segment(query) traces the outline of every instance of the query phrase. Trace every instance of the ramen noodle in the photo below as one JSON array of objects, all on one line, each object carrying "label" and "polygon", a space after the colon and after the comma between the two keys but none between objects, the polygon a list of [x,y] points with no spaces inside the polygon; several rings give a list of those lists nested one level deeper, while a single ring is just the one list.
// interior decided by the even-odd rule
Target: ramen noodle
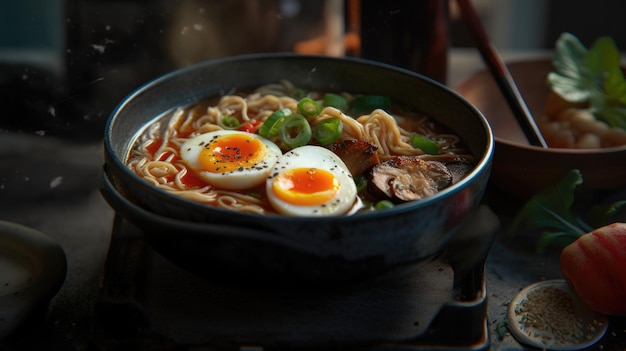
[{"label": "ramen noodle", "polygon": [[[371,186],[359,187],[359,181],[376,182],[372,175],[376,171],[387,174],[381,179],[402,178],[393,174],[397,166],[424,167],[430,175],[424,178],[428,184],[438,184],[434,192],[411,189],[409,199],[427,197],[461,179],[474,166],[474,160],[461,139],[428,116],[391,103],[363,112],[325,104],[326,96],[332,96],[348,106],[359,99],[360,95],[347,93],[305,92],[288,81],[263,86],[248,93],[238,92],[206,99],[190,105],[174,109],[157,118],[140,133],[127,159],[127,166],[141,178],[159,188],[188,200],[216,207],[258,214],[280,213],[293,215],[350,214],[373,210],[381,201],[392,204],[405,201],[400,195],[420,182],[412,179],[380,191],[373,191]],[[295,188],[284,188],[286,183],[293,187],[293,181],[278,175],[289,167],[290,176],[303,169],[306,176],[316,177],[307,187],[321,187],[326,175],[330,188],[299,192]],[[292,136],[297,127],[314,132],[324,130],[333,135],[331,142],[315,136],[308,139],[304,145],[289,144],[301,135]],[[299,104],[305,97],[319,107],[314,116],[302,116]],[[278,133],[268,126],[283,112],[287,114],[280,123],[292,123],[294,128]],[[239,147],[217,145],[218,138],[241,138],[245,139]],[[421,139],[435,147],[437,152],[426,152],[427,147],[418,146]],[[205,153],[212,148],[211,161],[202,161]],[[453,174],[443,186],[440,175]],[[246,149],[251,143],[259,147],[260,156],[256,155],[257,149]],[[340,205],[339,196],[347,196],[347,204]],[[228,160],[214,158],[228,154]],[[250,167],[242,163],[244,158]],[[305,210],[293,210],[300,206]],[[232,160],[234,167],[228,168]]]}]

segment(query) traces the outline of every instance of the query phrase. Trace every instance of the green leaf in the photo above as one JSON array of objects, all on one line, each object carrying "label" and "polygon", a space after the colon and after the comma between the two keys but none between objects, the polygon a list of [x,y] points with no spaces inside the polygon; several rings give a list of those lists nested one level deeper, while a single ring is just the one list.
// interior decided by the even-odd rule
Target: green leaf
[{"label": "green leaf", "polygon": [[610,205],[606,207],[605,212],[607,219],[603,224],[603,226],[609,224],[608,221],[608,217],[610,217],[616,214],[622,207],[626,206],[626,200],[621,200],[623,201],[618,201],[610,204]]},{"label": "green leaf", "polygon": [[542,229],[550,231],[563,232],[569,232],[580,236],[586,232],[579,227],[571,212],[571,207],[573,203],[574,199],[575,188],[583,182],[582,176],[579,170],[575,169],[568,172],[564,178],[553,187],[547,189],[531,198],[516,215],[510,228],[509,232],[513,233],[521,229]]},{"label": "green leaf", "polygon": [[605,122],[610,126],[626,129],[626,80],[620,64],[620,52],[614,40],[607,36],[596,39],[589,50],[573,35],[569,33],[563,33],[556,42],[553,64],[553,70],[548,74],[547,83],[553,91],[569,102],[582,103],[589,103],[590,109],[597,118]]},{"label": "green leaf", "polygon": [[602,87],[608,101],[613,101],[620,104],[626,104],[626,80],[620,66],[619,65],[613,67],[607,68],[605,78]]},{"label": "green leaf", "polygon": [[596,100],[592,110],[597,118],[602,120],[612,127],[616,127],[626,129],[626,106],[606,101],[602,104],[597,101]]},{"label": "green leaf", "polygon": [[585,65],[589,70],[591,74],[601,79],[603,79],[606,72],[620,67],[620,54],[616,44],[611,37],[601,37],[595,40],[591,48],[589,49]]},{"label": "green leaf", "polygon": [[589,56],[589,52],[585,46],[573,35],[569,33],[563,33],[556,42],[555,53],[552,64],[554,70],[548,74],[547,82],[552,90],[568,101],[573,102],[586,102],[590,97],[594,83],[591,73],[586,65]]},{"label": "green leaf", "polygon": [[537,244],[536,248],[538,252],[542,252],[546,250],[551,247],[560,250],[575,241],[580,236],[573,233],[567,232],[544,232],[540,238]]},{"label": "green leaf", "polygon": [[588,57],[589,53],[588,49],[573,35],[569,33],[563,33],[558,39],[555,46],[555,55],[553,61],[554,70],[567,77],[576,78],[586,75],[586,68],[584,64]]},{"label": "green leaf", "polygon": [[506,321],[501,321],[496,325],[496,329],[495,329],[497,336],[499,340],[503,340],[509,332],[508,326],[508,322]]},{"label": "green leaf", "polygon": [[611,217],[615,215],[622,207],[626,206],[626,200],[621,200],[609,204],[597,205],[593,207],[588,211],[587,216],[587,220],[594,228],[598,228],[612,223]]},{"label": "green leaf", "polygon": [[560,73],[550,72],[547,79],[551,89],[567,101],[575,103],[584,103],[590,100],[594,94],[590,87],[584,85],[579,78],[572,78]]}]

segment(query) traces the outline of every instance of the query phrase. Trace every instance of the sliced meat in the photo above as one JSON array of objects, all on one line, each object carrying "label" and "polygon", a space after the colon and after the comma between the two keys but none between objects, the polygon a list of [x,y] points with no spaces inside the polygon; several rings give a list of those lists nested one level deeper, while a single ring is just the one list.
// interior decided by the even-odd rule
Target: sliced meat
[{"label": "sliced meat", "polygon": [[377,146],[364,141],[350,140],[346,140],[341,142],[331,144],[326,147],[339,156],[344,162],[353,176],[362,174],[369,170],[374,166],[379,164],[380,160],[377,153]]},{"label": "sliced meat", "polygon": [[453,178],[452,174],[443,163],[436,161],[431,161],[423,160],[419,157],[407,156],[398,156],[384,162],[376,166],[371,170],[369,183],[370,189],[374,194],[382,194],[395,202],[402,202],[415,200],[425,198],[433,195],[452,184]]}]

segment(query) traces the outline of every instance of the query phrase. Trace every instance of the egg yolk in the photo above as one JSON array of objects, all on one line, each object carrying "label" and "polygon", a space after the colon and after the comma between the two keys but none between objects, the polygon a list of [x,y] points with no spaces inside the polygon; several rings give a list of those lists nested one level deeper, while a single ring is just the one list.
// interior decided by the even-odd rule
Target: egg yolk
[{"label": "egg yolk", "polygon": [[313,168],[295,168],[283,172],[274,179],[272,185],[272,189],[275,195],[282,200],[291,204],[307,206],[318,205],[329,201],[335,197],[339,190],[340,186],[339,181],[332,173],[325,170]]},{"label": "egg yolk", "polygon": [[198,159],[199,163],[203,170],[214,173],[221,173],[234,171],[252,167],[262,161],[266,153],[266,148],[262,141],[245,135],[233,134],[217,136],[206,145],[199,154]]}]

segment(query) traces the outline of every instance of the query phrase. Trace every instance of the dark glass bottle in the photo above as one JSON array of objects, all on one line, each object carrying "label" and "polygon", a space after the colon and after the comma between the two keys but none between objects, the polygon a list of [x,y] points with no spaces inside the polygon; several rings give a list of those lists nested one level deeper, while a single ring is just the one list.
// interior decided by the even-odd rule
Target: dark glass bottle
[{"label": "dark glass bottle", "polygon": [[448,0],[360,0],[360,57],[387,63],[412,70],[444,83],[447,77],[448,29]]}]

